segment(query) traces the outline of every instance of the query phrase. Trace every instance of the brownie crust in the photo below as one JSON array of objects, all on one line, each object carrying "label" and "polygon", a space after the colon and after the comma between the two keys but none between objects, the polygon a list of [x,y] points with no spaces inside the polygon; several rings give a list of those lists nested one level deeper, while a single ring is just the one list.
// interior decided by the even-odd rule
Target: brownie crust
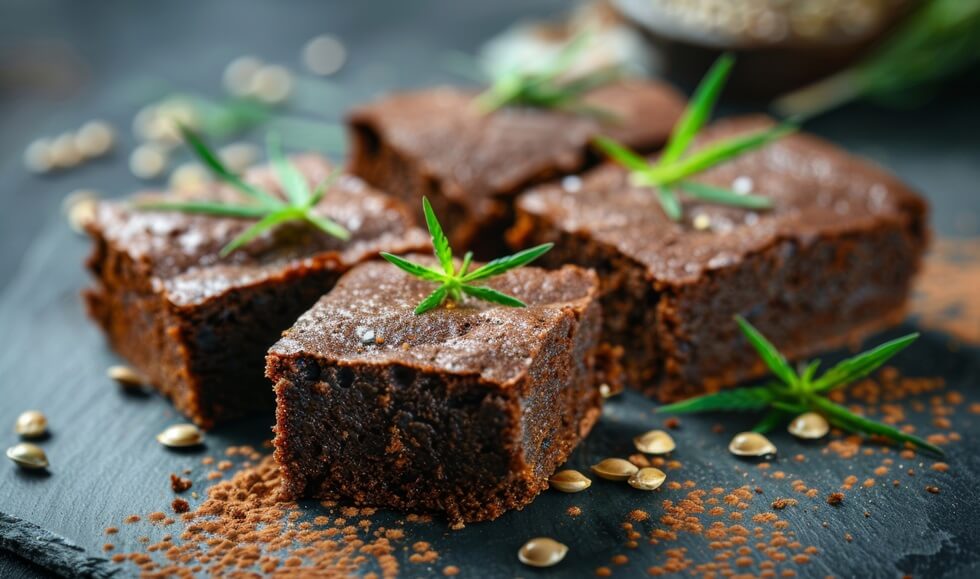
[{"label": "brownie crust", "polygon": [[[736,313],[745,316],[791,358],[797,359],[849,342],[902,320],[911,283],[928,240],[926,202],[888,173],[810,135],[796,134],[699,175],[697,180],[723,187],[746,190],[772,198],[776,207],[769,211],[757,212],[684,200],[684,221],[672,223],[663,213],[651,191],[630,185],[627,171],[609,164],[584,175],[580,188],[570,192],[559,185],[543,186],[524,194],[518,201],[518,223],[508,236],[515,247],[554,241],[557,247],[541,261],[547,265],[575,263],[596,269],[602,282],[606,340],[623,348],[627,383],[668,401],[718,389],[765,372],[731,319]],[[721,122],[707,129],[694,146],[772,125],[772,120],[756,115]],[[707,216],[710,226],[702,231],[693,225],[699,215]]]},{"label": "brownie crust", "polygon": [[[413,217],[400,202],[372,190],[357,178],[344,176],[327,193],[316,210],[347,227],[353,237],[345,243],[302,224],[285,224],[223,259],[218,251],[253,221],[171,212],[135,210],[130,200],[102,202],[88,231],[95,243],[88,264],[96,283],[83,293],[90,316],[104,329],[111,345],[158,390],[171,399],[179,411],[207,429],[220,422],[272,407],[275,399],[264,377],[264,352],[294,320],[330,288],[345,270],[377,255],[377,251],[410,251],[427,247],[427,236],[413,225]],[[293,160],[314,186],[331,171],[326,159],[306,155]],[[236,192],[218,185],[186,196],[193,199],[241,200]],[[245,179],[278,193],[277,182],[268,168],[249,171]],[[145,194],[140,199],[160,198],[160,194]]]},{"label": "brownie crust", "polygon": [[594,424],[601,410],[597,367],[608,363],[597,343],[602,322],[595,274],[572,266],[551,272],[529,267],[492,279],[487,285],[525,300],[528,308],[508,308],[473,300],[414,316],[413,307],[433,289],[432,284],[406,275],[389,264],[371,263],[354,268],[269,351],[266,374],[277,386],[276,457],[282,471],[284,498],[339,498],[356,504],[444,514],[453,525],[496,518],[509,509],[520,509],[547,487],[547,480]]},{"label": "brownie crust", "polygon": [[527,186],[581,171],[599,160],[589,144],[596,135],[607,135],[641,151],[654,151],[665,142],[684,107],[684,99],[669,86],[648,81],[630,80],[600,87],[587,96],[588,104],[612,114],[612,120],[543,109],[509,106],[490,113],[481,113],[474,104],[475,92],[452,88],[441,88],[398,94],[355,109],[348,118],[352,148],[350,171],[372,184],[403,199],[411,207],[419,207],[422,195],[428,197],[438,214],[451,226],[447,232],[455,248],[473,248],[480,258],[500,249],[503,232],[513,221],[513,198]]}]

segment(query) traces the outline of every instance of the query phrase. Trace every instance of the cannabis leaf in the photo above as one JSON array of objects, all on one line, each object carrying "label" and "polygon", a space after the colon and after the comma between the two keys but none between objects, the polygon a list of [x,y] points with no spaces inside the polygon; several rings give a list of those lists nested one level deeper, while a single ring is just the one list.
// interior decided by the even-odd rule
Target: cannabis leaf
[{"label": "cannabis leaf", "polygon": [[267,231],[287,222],[297,221],[306,222],[326,233],[342,240],[349,240],[350,234],[344,227],[325,217],[315,214],[313,210],[340,173],[336,170],[332,171],[315,189],[311,190],[305,176],[283,155],[278,138],[271,134],[267,139],[268,156],[276,173],[285,196],[285,200],[263,189],[247,183],[225,166],[198,134],[183,126],[179,127],[185,142],[217,179],[228,184],[243,194],[248,199],[247,203],[237,203],[213,201],[164,201],[142,202],[137,204],[137,209],[169,211],[258,220],[221,249],[220,256],[225,257]]},{"label": "cannabis leaf", "polygon": [[941,455],[943,451],[938,447],[898,429],[858,415],[824,397],[825,393],[844,386],[869,374],[917,339],[917,332],[887,342],[868,351],[842,361],[815,379],[820,361],[811,362],[798,374],[770,341],[740,315],[735,318],[742,332],[766,365],[778,379],[765,385],[724,391],[697,397],[658,408],[658,412],[671,413],[686,413],[712,411],[769,411],[753,430],[766,432],[804,412],[813,411],[823,415],[831,423],[844,430],[871,435],[879,435],[900,442],[906,442]]},{"label": "cannabis leaf", "polygon": [[531,69],[514,69],[498,76],[489,88],[477,97],[476,104],[480,110],[487,113],[511,105],[556,109],[605,118],[615,117],[611,112],[588,105],[582,101],[583,96],[590,91],[621,78],[621,71],[616,67],[606,67],[575,77],[570,77],[568,73],[589,43],[591,36],[582,32],[565,44],[553,58],[542,66]]},{"label": "cannabis leaf", "polygon": [[738,193],[719,187],[689,180],[694,176],[712,167],[764,146],[795,131],[797,127],[790,121],[767,129],[714,142],[690,154],[686,154],[694,138],[709,119],[734,63],[734,58],[726,53],[716,61],[699,85],[685,111],[675,126],[669,140],[657,162],[653,163],[626,147],[606,137],[597,137],[594,141],[597,147],[615,162],[630,170],[631,181],[636,185],[653,189],[666,215],[675,222],[682,218],[682,208],[678,196],[678,191],[707,202],[759,210],[771,208],[771,199],[762,196]]},{"label": "cannabis leaf", "polygon": [[416,315],[424,313],[441,305],[447,298],[460,303],[464,294],[485,301],[512,307],[526,307],[525,303],[516,298],[485,286],[473,285],[475,282],[499,275],[530,263],[551,249],[553,244],[549,243],[530,248],[509,256],[495,259],[470,272],[473,252],[466,252],[459,270],[455,268],[452,251],[448,240],[427,198],[423,198],[423,210],[427,226],[431,236],[435,256],[439,263],[442,271],[415,263],[393,254],[382,252],[382,257],[404,271],[418,278],[440,284],[438,288],[423,300],[414,310]]}]

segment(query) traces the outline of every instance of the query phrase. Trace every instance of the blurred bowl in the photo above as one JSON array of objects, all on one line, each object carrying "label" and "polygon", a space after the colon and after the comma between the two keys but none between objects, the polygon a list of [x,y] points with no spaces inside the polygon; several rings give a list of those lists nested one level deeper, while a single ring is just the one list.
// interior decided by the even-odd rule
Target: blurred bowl
[{"label": "blurred bowl", "polygon": [[852,64],[923,0],[609,0],[618,12],[641,31],[665,67],[665,73],[682,85],[694,85],[720,53],[728,51],[736,55],[738,62],[726,91],[729,96],[745,100],[765,100],[820,79]]}]

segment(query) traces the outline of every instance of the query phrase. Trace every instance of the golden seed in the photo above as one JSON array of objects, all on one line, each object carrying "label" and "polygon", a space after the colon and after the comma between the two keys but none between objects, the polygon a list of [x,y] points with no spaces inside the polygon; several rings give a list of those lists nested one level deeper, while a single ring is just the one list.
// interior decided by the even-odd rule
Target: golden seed
[{"label": "golden seed", "polygon": [[704,214],[699,214],[694,217],[692,224],[694,228],[698,230],[706,230],[710,228],[711,224],[711,219],[708,215]]},{"label": "golden seed", "polygon": [[76,147],[73,133],[63,133],[56,138],[50,145],[50,156],[53,167],[65,169],[73,167],[80,163],[83,159],[81,154]]},{"label": "golden seed", "polygon": [[618,458],[607,458],[594,465],[591,468],[592,472],[604,479],[616,481],[624,481],[637,472],[638,467],[626,460]]},{"label": "golden seed", "polygon": [[561,492],[572,493],[580,492],[585,490],[591,486],[592,481],[577,470],[569,469],[555,473],[549,480],[550,487]]},{"label": "golden seed", "polygon": [[660,487],[666,479],[666,474],[659,469],[651,467],[646,467],[639,470],[628,478],[628,484],[633,487],[642,490],[652,491]]},{"label": "golden seed", "polygon": [[262,61],[254,57],[248,56],[243,56],[237,58],[228,64],[223,73],[223,83],[227,91],[232,94],[238,96],[246,96],[251,88],[254,76],[261,69],[263,65]]},{"label": "golden seed", "polygon": [[347,56],[346,47],[336,38],[329,35],[321,35],[310,40],[303,49],[303,62],[312,73],[322,76],[326,76],[336,73],[345,63]]},{"label": "golden seed", "polygon": [[518,558],[523,564],[535,567],[548,567],[553,566],[561,562],[569,551],[567,546],[553,539],[546,537],[538,537],[528,541],[522,546],[518,552]]},{"label": "golden seed", "polygon": [[107,153],[112,148],[115,138],[115,133],[111,126],[106,122],[99,120],[94,120],[86,123],[75,133],[74,138],[75,146],[82,156],[86,158],[92,158],[99,157]]},{"label": "golden seed", "polygon": [[292,91],[293,80],[291,72],[283,66],[275,65],[268,65],[260,68],[252,78],[248,93],[263,102],[270,104],[277,104],[286,100]]},{"label": "golden seed", "polygon": [[635,446],[641,453],[653,454],[657,455],[669,453],[676,449],[676,444],[673,438],[666,432],[662,430],[652,430],[644,434],[636,437],[633,440]]},{"label": "golden seed", "polygon": [[90,223],[95,219],[98,202],[98,193],[90,190],[76,190],[65,197],[62,203],[62,210],[72,230],[80,234],[85,233],[85,226]]},{"label": "golden seed", "polygon": [[813,412],[807,412],[798,416],[789,424],[788,429],[789,433],[801,439],[818,439],[828,434],[830,426],[827,420],[820,414]]},{"label": "golden seed", "polygon": [[108,368],[107,373],[108,377],[125,387],[136,387],[143,386],[146,382],[145,378],[128,366],[117,365]]},{"label": "golden seed", "polygon": [[14,430],[16,434],[26,438],[37,438],[43,436],[47,431],[47,420],[44,414],[39,411],[33,410],[28,410],[19,415],[15,423]]},{"label": "golden seed", "polygon": [[236,172],[242,172],[257,161],[259,154],[259,150],[254,144],[242,142],[240,143],[233,143],[221,148],[219,152],[219,157],[228,168]]},{"label": "golden seed", "polygon": [[153,179],[160,176],[166,167],[167,163],[167,155],[163,148],[150,144],[145,144],[139,146],[131,152],[129,163],[129,168],[134,175],[142,179]]},{"label": "golden seed", "polygon": [[30,143],[24,152],[23,159],[25,165],[28,170],[34,173],[40,174],[48,172],[54,167],[51,151],[51,140],[46,138],[40,138]]},{"label": "golden seed", "polygon": [[36,445],[29,443],[21,443],[7,449],[6,453],[7,457],[21,467],[28,469],[43,469],[48,467],[49,463],[46,454],[43,449]]},{"label": "golden seed", "polygon": [[204,439],[203,433],[194,424],[184,424],[172,425],[156,436],[159,443],[172,448],[178,448],[195,446],[201,444]]},{"label": "golden seed", "polygon": [[755,432],[745,432],[735,435],[729,445],[729,451],[733,454],[739,456],[748,456],[755,457],[776,454],[777,450],[771,441],[762,434]]}]

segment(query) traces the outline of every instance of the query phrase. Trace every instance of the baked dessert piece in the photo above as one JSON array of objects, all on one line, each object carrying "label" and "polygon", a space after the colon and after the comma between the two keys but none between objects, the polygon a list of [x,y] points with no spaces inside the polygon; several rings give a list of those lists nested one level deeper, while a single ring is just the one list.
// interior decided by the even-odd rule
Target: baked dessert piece
[{"label": "baked dessert piece", "polygon": [[[798,358],[851,341],[902,319],[909,288],[927,241],[927,206],[920,197],[883,170],[813,136],[795,134],[697,175],[695,180],[745,193],[750,191],[773,199],[774,209],[760,212],[684,200],[683,221],[675,223],[666,218],[652,190],[632,185],[625,169],[609,164],[586,174],[575,191],[550,184],[525,193],[517,201],[518,221],[508,238],[516,246],[555,241],[555,249],[541,259],[543,264],[576,263],[596,269],[602,281],[605,340],[622,346],[627,383],[669,401],[711,391],[757,375],[763,370],[733,322],[733,315],[742,314],[790,358]],[[704,130],[693,147],[771,126],[772,120],[756,115],[720,122]]]},{"label": "baked dessert piece", "polygon": [[275,456],[281,469],[285,497],[341,498],[359,504],[421,512],[443,513],[454,524],[498,518],[505,510],[523,507],[548,485],[547,480],[591,428],[601,411],[596,372],[607,362],[598,344],[601,321],[596,274],[570,265],[551,272],[534,267],[514,270],[488,281],[486,285],[525,301],[527,308],[513,308],[472,300],[415,315],[412,310],[436,287],[385,263],[371,262],[351,270],[269,350],[266,374],[276,385]]},{"label": "baked dessert piece", "polygon": [[441,88],[398,94],[354,110],[349,118],[351,149],[350,171],[372,184],[405,200],[410,207],[419,207],[421,197],[426,196],[447,224],[453,224],[447,233],[454,247],[475,249],[478,257],[498,254],[506,227],[513,223],[513,196],[531,185],[563,175],[580,172],[600,159],[590,148],[590,139],[602,133],[640,151],[655,151],[665,142],[684,107],[684,99],[668,85],[636,80],[606,85],[587,94],[584,102],[614,115],[613,119],[528,107],[507,107],[485,114],[474,105],[475,92],[451,88]]},{"label": "baked dessert piece", "polygon": [[[250,220],[135,209],[131,200],[102,202],[88,230],[95,243],[88,265],[95,278],[95,286],[83,293],[90,315],[104,329],[113,348],[174,403],[178,410],[203,427],[261,409],[271,409],[275,400],[263,373],[265,352],[291,323],[331,287],[342,273],[354,265],[377,257],[379,251],[408,251],[428,247],[428,237],[413,225],[413,217],[399,201],[370,189],[357,177],[343,176],[327,192],[315,211],[344,225],[352,235],[346,243],[301,223],[284,224],[222,259],[218,254],[222,247],[255,222]],[[293,162],[312,184],[320,183],[331,170],[327,160],[316,156],[297,157]],[[208,190],[191,194],[190,199],[240,201],[239,192],[216,184]],[[250,171],[244,179],[278,193],[278,182],[268,168]],[[152,194],[139,199],[175,199]]]}]

